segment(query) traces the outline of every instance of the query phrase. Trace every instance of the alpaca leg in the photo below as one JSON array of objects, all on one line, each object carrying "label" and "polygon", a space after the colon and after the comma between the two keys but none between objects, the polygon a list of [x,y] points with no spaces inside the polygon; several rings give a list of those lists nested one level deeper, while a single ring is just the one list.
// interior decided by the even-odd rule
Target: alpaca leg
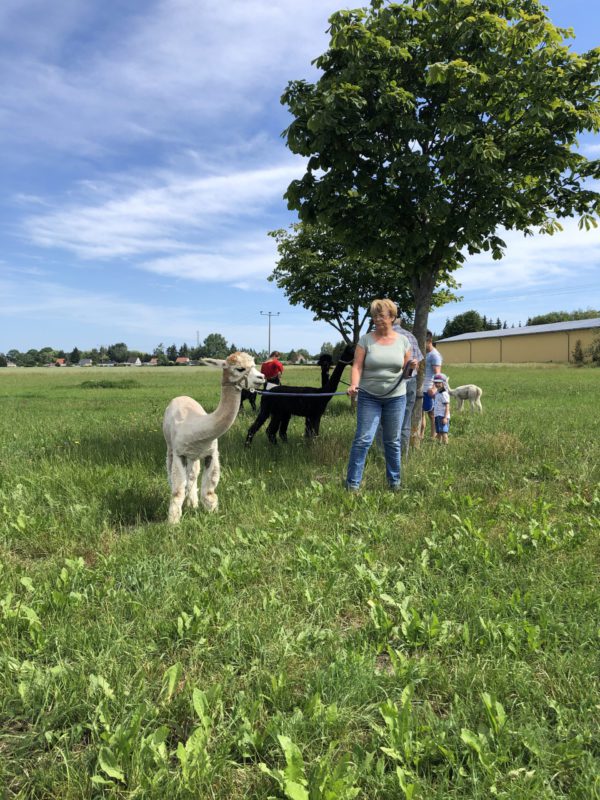
[{"label": "alpaca leg", "polygon": [[188,461],[187,468],[187,480],[186,505],[196,508],[198,507],[198,489],[197,482],[200,469],[200,461],[197,459],[193,461]]},{"label": "alpaca leg", "polygon": [[458,397],[457,400],[458,411],[462,413],[463,407],[463,399],[460,397]]},{"label": "alpaca leg", "polygon": [[251,393],[248,398],[253,411],[256,412],[256,395],[255,393]]},{"label": "alpaca leg", "polygon": [[261,403],[261,407],[258,415],[255,421],[251,426],[248,431],[247,436],[245,442],[246,447],[250,446],[255,435],[270,415],[270,412],[264,408]]},{"label": "alpaca leg", "polygon": [[178,524],[181,518],[182,508],[186,491],[186,468],[181,458],[173,453],[170,476],[171,494],[171,498],[168,515],[168,522],[171,524]]},{"label": "alpaca leg", "polygon": [[212,453],[204,458],[204,469],[202,477],[200,495],[202,503],[207,510],[211,512],[216,511],[218,504],[218,498],[215,492],[217,486],[220,478],[220,465],[218,447],[216,443]]},{"label": "alpaca leg", "polygon": [[266,433],[267,437],[272,444],[276,445],[277,441],[276,436],[280,426],[281,418],[279,415],[274,412],[271,416],[271,420],[267,428]]},{"label": "alpaca leg", "polygon": [[172,488],[172,476],[171,478],[173,459],[173,454],[171,449],[167,447],[166,465],[167,475],[170,488]]},{"label": "alpaca leg", "polygon": [[312,438],[318,435],[319,423],[319,419],[316,417],[306,417],[305,434],[305,438]]},{"label": "alpaca leg", "polygon": [[287,432],[288,426],[292,415],[288,413],[281,416],[279,427],[279,436],[282,442],[288,442]]},{"label": "alpaca leg", "polygon": [[475,402],[475,405],[479,413],[483,413],[483,410],[480,398],[477,398]]}]

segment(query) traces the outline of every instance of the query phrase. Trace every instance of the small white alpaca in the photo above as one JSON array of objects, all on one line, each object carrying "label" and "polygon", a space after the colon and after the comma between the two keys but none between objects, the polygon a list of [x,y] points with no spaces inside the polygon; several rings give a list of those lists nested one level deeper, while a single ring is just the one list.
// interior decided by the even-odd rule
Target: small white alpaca
[{"label": "small white alpaca", "polygon": [[218,438],[231,427],[240,408],[241,392],[243,388],[254,390],[264,387],[265,378],[257,369],[251,356],[244,352],[237,352],[230,355],[226,360],[205,358],[202,362],[223,368],[220,403],[214,411],[208,414],[197,401],[187,396],[176,397],[169,404],[163,417],[163,431],[167,446],[166,464],[171,493],[168,522],[175,525],[180,521],[184,500],[193,508],[198,508],[198,490],[197,483],[202,459],[204,468],[200,492],[201,502],[208,511],[216,511],[218,500],[215,490],[219,481],[220,473]]},{"label": "small white alpaca", "polygon": [[482,389],[474,384],[470,384],[459,386],[454,389],[450,388],[449,383],[447,383],[449,394],[457,400],[457,410],[462,413],[463,403],[468,400],[470,403],[472,413],[477,409],[479,413],[483,413],[481,401]]}]

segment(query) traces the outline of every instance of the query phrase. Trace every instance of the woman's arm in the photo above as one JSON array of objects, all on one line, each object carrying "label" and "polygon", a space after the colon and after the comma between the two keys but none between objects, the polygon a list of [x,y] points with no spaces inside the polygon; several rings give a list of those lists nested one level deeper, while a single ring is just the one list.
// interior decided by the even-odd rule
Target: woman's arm
[{"label": "woman's arm", "polygon": [[357,345],[355,352],[354,359],[351,371],[351,383],[347,391],[348,395],[355,396],[358,392],[358,385],[362,375],[366,351],[362,346]]}]

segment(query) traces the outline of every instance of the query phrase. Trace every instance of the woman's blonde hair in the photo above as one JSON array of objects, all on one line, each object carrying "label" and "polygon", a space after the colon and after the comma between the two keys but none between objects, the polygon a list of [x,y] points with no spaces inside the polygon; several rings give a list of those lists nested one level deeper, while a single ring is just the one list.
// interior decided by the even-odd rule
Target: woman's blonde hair
[{"label": "woman's blonde hair", "polygon": [[370,316],[372,317],[378,313],[390,313],[393,319],[397,319],[398,310],[396,304],[389,299],[374,299],[370,306]]}]

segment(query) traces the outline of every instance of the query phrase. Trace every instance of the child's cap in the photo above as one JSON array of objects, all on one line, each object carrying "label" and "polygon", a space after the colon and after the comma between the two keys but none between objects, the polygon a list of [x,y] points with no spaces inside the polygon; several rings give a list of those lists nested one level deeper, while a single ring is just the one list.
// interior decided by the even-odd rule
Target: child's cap
[{"label": "child's cap", "polygon": [[436,374],[433,378],[433,382],[436,383],[436,382],[441,383],[445,383],[445,376],[441,374]]}]

